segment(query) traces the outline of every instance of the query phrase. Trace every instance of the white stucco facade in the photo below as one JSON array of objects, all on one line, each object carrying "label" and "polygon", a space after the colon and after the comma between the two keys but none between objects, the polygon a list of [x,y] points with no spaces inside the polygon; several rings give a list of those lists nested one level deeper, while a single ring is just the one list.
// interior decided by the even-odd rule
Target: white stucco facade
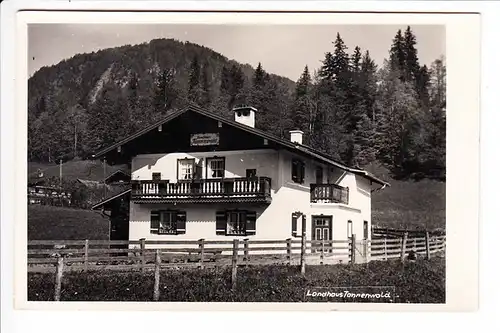
[{"label": "white stucco facade", "polygon": [[[143,238],[147,240],[230,240],[236,238],[244,239],[279,240],[290,238],[292,229],[291,216],[293,212],[300,211],[306,215],[306,230],[308,239],[312,238],[312,217],[321,215],[332,217],[332,240],[348,240],[348,221],[352,221],[352,232],[359,240],[370,236],[370,232],[364,235],[364,227],[371,231],[371,183],[368,179],[325,164],[319,164],[311,159],[300,157],[305,163],[305,172],[303,185],[292,181],[292,162],[293,154],[285,150],[262,149],[262,150],[186,153],[153,154],[136,156],[131,163],[131,180],[151,180],[153,173],[161,173],[161,179],[168,180],[172,183],[177,182],[178,168],[178,159],[194,159],[201,169],[204,178],[206,174],[206,158],[225,157],[224,178],[246,177],[246,169],[255,169],[258,177],[269,177],[271,181],[271,203],[212,203],[167,204],[155,203],[130,203],[130,217],[129,240],[137,240]],[[216,211],[235,208],[255,211],[257,215],[255,235],[241,236],[216,235]],[[331,203],[310,203],[310,185],[316,183],[316,169],[319,165],[324,168],[322,183],[332,183],[349,188],[349,204]],[[150,233],[151,210],[181,210],[186,212],[186,226],[185,233],[175,235]],[[297,228],[300,234],[300,219]]]}]

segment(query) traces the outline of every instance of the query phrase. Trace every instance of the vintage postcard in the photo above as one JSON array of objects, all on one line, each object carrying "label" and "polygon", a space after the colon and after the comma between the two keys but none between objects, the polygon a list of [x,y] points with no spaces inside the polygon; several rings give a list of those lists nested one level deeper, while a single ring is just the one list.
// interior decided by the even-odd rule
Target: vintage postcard
[{"label": "vintage postcard", "polygon": [[195,12],[49,12],[18,12],[18,107],[16,115],[19,156],[16,178],[23,187],[17,192],[18,208],[15,226],[15,307],[23,309],[277,310],[341,310],[434,311],[472,310],[477,307],[478,214],[479,14]]}]

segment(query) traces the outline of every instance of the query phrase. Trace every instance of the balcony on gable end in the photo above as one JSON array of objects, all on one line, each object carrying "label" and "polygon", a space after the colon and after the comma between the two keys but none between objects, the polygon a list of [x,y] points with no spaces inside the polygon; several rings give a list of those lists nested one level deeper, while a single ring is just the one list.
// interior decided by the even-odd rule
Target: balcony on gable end
[{"label": "balcony on gable end", "polygon": [[310,187],[311,200],[310,198],[311,203],[340,203],[348,205],[349,203],[349,188],[345,187],[335,184],[311,184]]}]

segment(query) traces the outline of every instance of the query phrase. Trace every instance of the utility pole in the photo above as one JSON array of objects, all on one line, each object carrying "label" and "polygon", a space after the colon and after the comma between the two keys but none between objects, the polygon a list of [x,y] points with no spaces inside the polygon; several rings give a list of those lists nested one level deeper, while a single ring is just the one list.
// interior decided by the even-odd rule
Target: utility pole
[{"label": "utility pole", "polygon": [[105,181],[106,177],[106,160],[104,157],[103,163],[104,163],[103,167],[104,173],[103,178],[104,194],[104,198],[106,198],[107,192],[106,194],[107,190]]},{"label": "utility pole", "polygon": [[76,158],[77,154],[77,125],[75,121],[74,128],[74,157],[72,158]]},{"label": "utility pole", "polygon": [[61,190],[62,188],[62,159],[60,159],[59,176],[59,186]]}]

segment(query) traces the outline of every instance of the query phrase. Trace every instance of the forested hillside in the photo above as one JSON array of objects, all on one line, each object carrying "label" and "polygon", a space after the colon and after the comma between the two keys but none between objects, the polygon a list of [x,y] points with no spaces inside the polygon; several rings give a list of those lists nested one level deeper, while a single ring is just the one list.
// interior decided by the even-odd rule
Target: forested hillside
[{"label": "forested hillside", "polygon": [[232,119],[231,108],[236,105],[247,104],[257,108],[256,127],[286,138],[290,129],[302,129],[305,133],[305,143],[327,153],[351,166],[365,167],[376,162],[391,170],[394,177],[430,177],[445,178],[445,144],[446,68],[444,58],[436,59],[430,67],[420,65],[418,58],[417,41],[410,27],[404,31],[396,31],[386,62],[379,68],[371,58],[368,50],[355,49],[348,50],[340,35],[333,40],[331,50],[326,50],[322,67],[315,69],[304,68],[303,73],[296,83],[267,72],[260,63],[256,69],[230,60],[210,49],[192,43],[161,39],[138,45],[129,45],[87,54],[79,54],[54,66],[41,68],[28,81],[29,105],[28,160],[35,162],[55,162],[61,159],[86,158],[100,147],[105,146],[163,117],[170,112],[191,102]]}]

